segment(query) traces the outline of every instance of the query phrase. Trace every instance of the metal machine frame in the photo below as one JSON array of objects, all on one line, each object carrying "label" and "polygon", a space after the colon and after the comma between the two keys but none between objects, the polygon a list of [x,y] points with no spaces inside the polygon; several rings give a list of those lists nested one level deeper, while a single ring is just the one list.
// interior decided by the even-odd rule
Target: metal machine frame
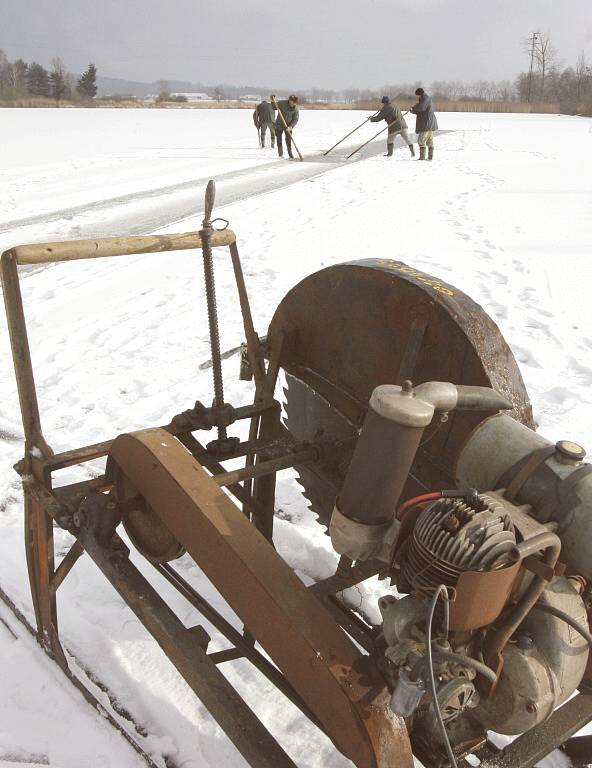
[{"label": "metal machine frame", "polygon": [[[284,468],[319,463],[327,449],[339,450],[340,446],[323,440],[299,445],[281,425],[279,403],[273,398],[282,354],[281,334],[275,336],[272,348],[265,350],[254,328],[234,232],[228,230],[161,236],[144,236],[19,246],[1,254],[1,273],[25,436],[25,455],[16,467],[23,481],[26,555],[39,644],[74,679],[59,635],[56,593],[81,555],[86,552],[150,633],[250,765],[256,768],[292,768],[295,764],[220,671],[221,663],[245,657],[361,768],[407,767],[413,763],[406,725],[388,711],[388,693],[372,659],[378,632],[336,598],[339,592],[380,572],[377,562],[355,564],[343,557],[334,576],[306,588],[276,553],[272,544],[276,472]],[[176,415],[168,424],[55,454],[43,436],[18,273],[18,266],[202,248],[229,247],[243,320],[249,366],[255,380],[254,404],[237,408],[219,403],[209,408],[199,405]],[[115,530],[123,512],[113,496],[113,467],[138,484],[153,510],[207,574],[244,623],[243,632],[237,630],[181,577],[169,562],[153,562],[156,569],[230,642],[229,649],[208,652],[209,637],[202,626],[187,629],[130,560],[128,547]],[[487,742],[474,751],[484,766],[528,768],[592,719],[592,695],[580,693],[540,726],[500,751]],[[224,428],[238,419],[250,419],[249,441],[231,444],[222,453],[216,441],[205,447],[192,434],[199,429]],[[57,470],[109,456],[107,472],[99,478],[55,488],[52,477]],[[74,535],[76,541],[56,569],[53,535],[55,524]],[[221,462],[246,456],[246,467],[227,472]],[[141,476],[150,465],[159,467],[146,484]],[[167,511],[165,500],[175,497],[174,512]],[[151,765],[155,764],[136,743],[136,748]],[[274,663],[256,648],[258,641]]]}]

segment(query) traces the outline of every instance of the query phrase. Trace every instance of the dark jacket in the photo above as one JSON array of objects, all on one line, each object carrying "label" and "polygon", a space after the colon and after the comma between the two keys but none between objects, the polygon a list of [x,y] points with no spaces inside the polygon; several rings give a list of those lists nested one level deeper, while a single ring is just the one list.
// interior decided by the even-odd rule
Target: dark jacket
[{"label": "dark jacket", "polygon": [[384,119],[389,126],[388,134],[399,132],[407,128],[408,127],[400,109],[396,104],[390,102],[385,104],[377,115],[370,118],[370,122],[378,122]]},{"label": "dark jacket", "polygon": [[257,116],[258,125],[262,125],[268,123],[273,123],[275,116],[275,111],[272,105],[268,101],[264,100],[259,104],[257,106],[255,112]]},{"label": "dark jacket", "polygon": [[275,125],[276,125],[276,129],[282,130],[285,126],[281,118],[280,112],[284,117],[284,119],[288,127],[293,128],[297,124],[299,117],[299,111],[296,105],[293,108],[289,106],[288,100],[281,100],[283,101],[276,102],[278,107],[278,114]]},{"label": "dark jacket", "polygon": [[431,99],[428,95],[424,93],[413,107],[409,110],[416,115],[416,132],[417,134],[428,131],[433,131],[438,129],[438,125],[433,108]]}]

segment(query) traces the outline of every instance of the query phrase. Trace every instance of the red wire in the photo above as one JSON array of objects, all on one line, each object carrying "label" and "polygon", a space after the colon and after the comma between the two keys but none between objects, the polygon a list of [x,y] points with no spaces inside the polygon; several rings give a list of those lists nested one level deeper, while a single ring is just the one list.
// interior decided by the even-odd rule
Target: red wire
[{"label": "red wire", "polygon": [[409,499],[402,503],[399,507],[396,515],[398,519],[401,519],[405,512],[410,508],[420,503],[440,499],[443,493],[439,492],[432,492],[416,496]]}]

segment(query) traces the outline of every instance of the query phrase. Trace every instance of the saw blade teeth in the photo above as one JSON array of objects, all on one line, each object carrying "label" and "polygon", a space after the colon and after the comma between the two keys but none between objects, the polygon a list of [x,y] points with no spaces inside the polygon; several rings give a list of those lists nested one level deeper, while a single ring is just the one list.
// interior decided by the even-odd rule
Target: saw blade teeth
[{"label": "saw blade teeth", "polygon": [[[284,372],[285,378],[283,412],[282,419],[285,426],[297,442],[314,441],[321,430],[325,436],[341,439],[357,434],[356,428],[309,385],[291,374]],[[317,522],[325,528],[329,522],[337,495],[342,484],[349,461],[346,456],[340,462],[339,470],[320,467],[295,466],[296,478],[308,507],[317,517]]]}]

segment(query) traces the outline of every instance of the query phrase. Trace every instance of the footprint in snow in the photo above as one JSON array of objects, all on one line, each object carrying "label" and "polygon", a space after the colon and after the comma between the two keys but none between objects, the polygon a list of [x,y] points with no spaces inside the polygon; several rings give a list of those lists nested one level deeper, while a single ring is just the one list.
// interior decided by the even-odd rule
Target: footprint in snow
[{"label": "footprint in snow", "polygon": [[522,289],[518,296],[519,300],[524,303],[530,302],[533,297],[536,296],[536,292],[534,288],[527,287]]},{"label": "footprint in snow", "polygon": [[568,388],[560,386],[557,386],[545,392],[540,395],[542,399],[552,403],[560,405],[574,399],[574,393]]},{"label": "footprint in snow", "polygon": [[507,284],[508,282],[508,278],[505,274],[495,271],[490,274],[495,278],[495,279],[497,283],[502,284]]},{"label": "footprint in snow", "polygon": [[535,357],[531,351],[525,348],[512,344],[512,349],[516,358],[518,362],[522,364],[532,366],[530,367],[541,369],[542,367]]},{"label": "footprint in snow", "polygon": [[579,361],[572,357],[569,360],[569,366],[571,370],[575,372],[577,376],[583,379],[585,384],[592,385],[592,368],[581,364]]}]

